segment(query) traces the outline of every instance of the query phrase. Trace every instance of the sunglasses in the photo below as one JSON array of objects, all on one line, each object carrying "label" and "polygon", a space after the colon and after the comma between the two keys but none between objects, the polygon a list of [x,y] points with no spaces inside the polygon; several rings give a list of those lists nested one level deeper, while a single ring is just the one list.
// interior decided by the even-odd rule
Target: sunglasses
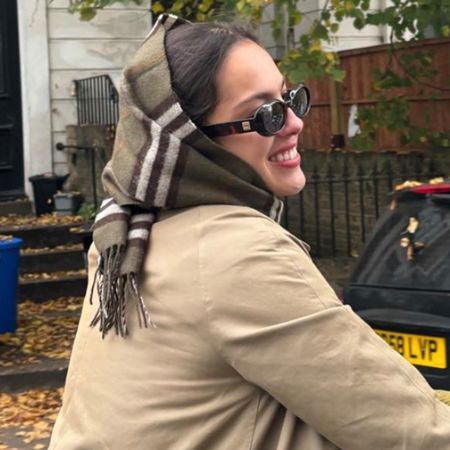
[{"label": "sunglasses", "polygon": [[279,132],[285,124],[287,115],[287,107],[291,108],[295,115],[300,118],[305,117],[308,113],[310,109],[310,94],[308,88],[302,84],[297,87],[282,94],[283,100],[275,100],[264,104],[259,107],[252,118],[245,119],[229,122],[204,126],[200,129],[209,137],[214,137],[251,132],[257,132],[264,136],[272,136]]}]

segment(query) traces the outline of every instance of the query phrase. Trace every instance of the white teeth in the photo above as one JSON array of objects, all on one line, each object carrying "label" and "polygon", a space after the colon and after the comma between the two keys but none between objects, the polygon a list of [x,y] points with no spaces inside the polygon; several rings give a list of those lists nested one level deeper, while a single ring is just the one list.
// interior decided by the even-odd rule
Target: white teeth
[{"label": "white teeth", "polygon": [[297,156],[297,151],[295,147],[287,151],[278,153],[277,154],[270,157],[269,160],[275,162],[279,162],[292,160],[296,158]]}]

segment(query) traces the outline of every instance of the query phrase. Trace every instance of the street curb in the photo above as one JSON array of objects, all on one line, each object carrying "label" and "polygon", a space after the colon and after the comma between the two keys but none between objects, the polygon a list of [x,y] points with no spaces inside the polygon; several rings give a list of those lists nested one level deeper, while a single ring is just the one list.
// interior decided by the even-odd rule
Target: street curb
[{"label": "street curb", "polygon": [[21,367],[26,370],[20,370],[9,373],[3,369],[4,373],[0,373],[0,392],[17,392],[31,389],[42,388],[58,388],[64,386],[67,373],[68,364],[68,360],[48,360],[38,364]]}]

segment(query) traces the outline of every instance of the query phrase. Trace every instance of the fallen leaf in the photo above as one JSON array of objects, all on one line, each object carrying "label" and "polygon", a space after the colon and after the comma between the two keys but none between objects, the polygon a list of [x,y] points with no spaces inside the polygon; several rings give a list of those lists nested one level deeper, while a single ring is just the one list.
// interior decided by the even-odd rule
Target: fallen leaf
[{"label": "fallen leaf", "polygon": [[55,359],[68,359],[70,354],[79,319],[83,297],[62,297],[57,299],[39,303],[27,301],[18,304],[18,326],[15,333],[6,333],[0,336],[0,368],[33,364],[43,357]]},{"label": "fallen leaf", "polygon": [[59,216],[55,214],[45,214],[40,216],[30,215],[17,215],[11,214],[4,216],[0,216],[0,227],[12,227],[16,228],[23,227],[49,225],[75,225],[83,223],[83,219],[79,216]]},{"label": "fallen leaf", "polygon": [[80,243],[78,244],[68,244],[60,245],[50,248],[51,247],[28,248],[24,248],[20,250],[21,255],[26,255],[42,253],[53,253],[72,250],[73,251],[82,251],[84,246]]},{"label": "fallen leaf", "polygon": [[[22,392],[9,394],[4,393],[0,394],[0,429],[13,428],[21,428],[14,434],[18,437],[26,444],[30,444],[36,441],[47,440],[50,436],[53,425],[61,404],[63,389],[33,389]],[[40,441],[35,445],[44,445]]]},{"label": "fallen leaf", "polygon": [[55,280],[64,278],[68,278],[84,276],[87,274],[86,269],[78,269],[80,270],[61,271],[53,272],[47,273],[49,272],[36,272],[24,273],[19,276],[19,281],[27,281],[32,280],[36,281],[41,280]]},{"label": "fallen leaf", "polygon": [[[39,421],[33,425],[33,428],[36,430],[41,430],[41,431],[49,429],[48,428],[48,423],[44,421]],[[42,394],[44,394],[43,392]]]}]

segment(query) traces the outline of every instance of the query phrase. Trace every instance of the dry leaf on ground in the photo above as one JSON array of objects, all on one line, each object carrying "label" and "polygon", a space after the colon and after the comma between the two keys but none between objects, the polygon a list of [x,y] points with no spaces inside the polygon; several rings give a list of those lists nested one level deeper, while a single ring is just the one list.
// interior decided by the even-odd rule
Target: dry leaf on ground
[{"label": "dry leaf on ground", "polygon": [[16,228],[28,226],[37,226],[66,225],[73,225],[83,223],[83,219],[79,216],[59,216],[55,214],[45,214],[40,216],[30,215],[27,216],[10,214],[5,216],[0,216],[0,227],[8,227]]},{"label": "dry leaf on ground", "polygon": [[67,251],[71,250],[76,251],[81,251],[83,250],[83,246],[80,242],[76,244],[69,244],[59,245],[54,247],[26,248],[22,248],[21,251],[21,255],[27,255],[45,252],[52,252]]},{"label": "dry leaf on ground", "polygon": [[52,272],[46,273],[48,272],[34,272],[22,274],[18,277],[20,281],[39,280],[55,280],[65,278],[85,276],[87,275],[86,269],[80,269],[78,270],[62,271]]},{"label": "dry leaf on ground", "polygon": [[[26,444],[30,444],[36,441],[49,439],[54,422],[61,404],[63,388],[46,390],[39,389],[29,390],[19,393],[8,394],[4,393],[0,393],[0,429],[15,428],[20,428],[22,429],[14,434]],[[41,443],[36,443],[33,448],[38,449],[44,449],[45,445]],[[0,443],[0,449],[7,449],[7,446],[2,447]]]},{"label": "dry leaf on ground", "polygon": [[83,301],[82,297],[64,297],[52,300],[41,303],[36,303],[29,301],[19,303],[18,314],[18,327],[15,333],[5,333],[0,335],[0,368],[5,368],[36,363],[43,357],[55,359],[68,359],[70,354],[79,319],[79,314]]}]

